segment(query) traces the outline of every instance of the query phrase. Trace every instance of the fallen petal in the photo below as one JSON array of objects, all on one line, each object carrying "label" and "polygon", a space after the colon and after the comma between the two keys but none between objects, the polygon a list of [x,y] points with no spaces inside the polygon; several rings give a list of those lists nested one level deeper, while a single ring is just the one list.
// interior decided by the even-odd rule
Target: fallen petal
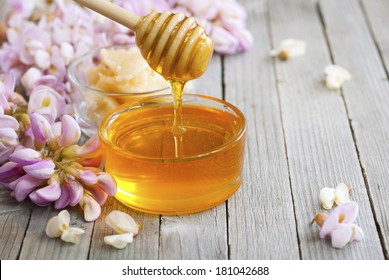
[{"label": "fallen petal", "polygon": [[340,205],[350,202],[349,195],[349,187],[345,184],[343,183],[339,183],[335,189],[335,203],[338,205]]},{"label": "fallen petal", "polygon": [[281,42],[281,43],[278,49],[276,50],[272,50],[270,54],[274,56],[278,55],[280,58],[285,60],[293,57],[297,57],[302,56],[305,54],[306,50],[306,42],[304,41],[293,39],[286,39]]},{"label": "fallen petal", "polygon": [[344,247],[345,245],[351,241],[351,236],[352,238],[353,232],[352,228],[350,225],[346,225],[342,224],[343,225],[340,225],[335,229],[331,232],[331,238],[332,246],[339,249]]},{"label": "fallen petal", "polygon": [[331,209],[334,203],[335,199],[335,189],[326,187],[320,190],[320,202],[323,208],[328,210]]},{"label": "fallen petal", "polygon": [[325,220],[320,231],[320,238],[324,238],[325,236],[329,234],[338,226],[339,222],[339,217],[341,213],[342,210],[340,205],[332,210]]},{"label": "fallen petal", "polygon": [[324,68],[324,74],[329,76],[340,77],[344,79],[346,82],[346,80],[350,80],[352,77],[349,71],[342,67],[337,65],[331,64]]},{"label": "fallen petal", "polygon": [[58,215],[51,218],[48,222],[46,228],[46,234],[51,238],[59,237],[65,229],[69,227],[70,219],[70,215],[68,211],[66,210],[62,210]]},{"label": "fallen petal", "polygon": [[133,234],[131,233],[124,233],[120,234],[107,236],[104,237],[104,241],[105,243],[114,247],[118,249],[122,249],[126,247],[129,242],[130,244],[133,240]]},{"label": "fallen petal", "polygon": [[77,244],[79,242],[78,237],[80,235],[84,234],[85,232],[85,231],[79,228],[75,228],[71,227],[72,228],[68,228],[64,229],[61,235],[61,239],[66,242]]},{"label": "fallen petal", "polygon": [[341,88],[341,87],[345,81],[350,80],[352,76],[351,76],[350,72],[343,68],[337,65],[330,64],[324,68],[324,72],[326,81],[326,84],[327,88],[336,90],[337,89]]},{"label": "fallen petal", "polygon": [[325,80],[326,87],[331,90],[336,90],[340,89],[343,84],[343,80],[333,76],[327,76]]},{"label": "fallen petal", "polygon": [[346,203],[336,207],[328,216],[324,222],[322,227],[320,231],[320,237],[323,238],[330,233],[341,224],[352,224],[355,220],[358,214],[358,204],[355,202],[350,202]]},{"label": "fallen petal", "polygon": [[357,203],[352,201],[337,207],[341,207],[341,211],[344,216],[343,223],[346,224],[350,224],[354,222],[358,216],[359,208]]},{"label": "fallen petal", "polygon": [[354,240],[359,241],[363,239],[364,237],[364,233],[362,229],[358,226],[354,224],[352,226],[353,231],[353,235],[350,241],[350,242]]},{"label": "fallen petal", "polygon": [[108,226],[109,226],[117,232],[120,233],[133,233],[134,235],[138,235],[139,229],[138,225],[133,218],[129,215],[123,212],[116,210],[114,210],[107,216],[105,220]]}]

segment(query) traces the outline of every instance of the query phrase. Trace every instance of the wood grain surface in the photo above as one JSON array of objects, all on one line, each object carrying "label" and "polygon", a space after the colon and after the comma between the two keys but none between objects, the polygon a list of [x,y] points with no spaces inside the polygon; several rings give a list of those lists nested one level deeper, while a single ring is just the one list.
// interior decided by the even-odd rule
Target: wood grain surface
[{"label": "wood grain surface", "polygon": [[[0,259],[127,259],[131,260],[186,259],[220,260],[251,259],[302,259],[306,260],[327,259],[388,259],[389,233],[389,76],[389,1],[383,0],[241,0],[248,13],[247,28],[252,32],[255,42],[252,50],[232,56],[215,55],[206,73],[191,86],[191,91],[224,99],[241,109],[247,120],[247,138],[243,185],[228,201],[212,209],[197,214],[178,216],[163,216],[146,214],[130,209],[112,198],[108,200],[99,219],[93,223],[85,223],[80,208],[70,209],[72,225],[83,228],[85,232],[77,245],[67,244],[58,239],[49,239],[44,231],[48,220],[59,212],[52,207],[38,207],[27,201],[18,204],[6,189],[0,189]],[[319,193],[322,187],[335,187],[340,181],[352,186],[351,199],[359,204],[359,215],[356,222],[365,232],[365,239],[348,245],[340,250],[332,248],[330,239],[319,239],[319,227],[310,223],[317,212],[325,212],[319,204]],[[125,249],[119,250],[104,244],[103,237],[114,233],[105,223],[104,218],[114,209],[126,212],[142,225],[140,234]],[[285,61],[270,57],[269,52],[287,37],[307,41],[306,55]],[[346,82],[341,90],[331,91],[324,86],[323,67],[333,63],[351,71],[352,79]],[[0,0],[0,18],[6,11],[5,0]]]}]

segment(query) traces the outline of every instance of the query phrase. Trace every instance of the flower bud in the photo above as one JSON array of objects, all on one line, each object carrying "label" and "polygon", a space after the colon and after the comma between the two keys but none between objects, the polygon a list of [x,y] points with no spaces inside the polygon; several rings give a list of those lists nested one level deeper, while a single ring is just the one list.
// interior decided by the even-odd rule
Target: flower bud
[{"label": "flower bud", "polygon": [[61,129],[61,135],[57,138],[57,142],[60,146],[64,147],[69,146],[76,143],[80,139],[81,133],[80,127],[74,118],[68,115],[63,115],[62,117],[61,124],[62,122]]},{"label": "flower bud", "polygon": [[32,132],[34,136],[34,141],[36,148],[40,149],[44,147],[48,141],[48,140],[52,138],[53,134],[52,136],[51,126],[47,119],[41,115],[36,113],[31,113],[30,116]]}]

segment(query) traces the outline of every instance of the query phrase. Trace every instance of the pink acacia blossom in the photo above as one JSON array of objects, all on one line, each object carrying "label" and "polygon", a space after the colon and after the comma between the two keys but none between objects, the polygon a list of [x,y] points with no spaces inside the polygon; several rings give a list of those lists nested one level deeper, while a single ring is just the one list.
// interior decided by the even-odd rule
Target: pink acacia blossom
[{"label": "pink acacia blossom", "polygon": [[15,12],[17,12],[23,16],[23,18],[27,18],[31,16],[35,8],[35,1],[17,0],[8,0],[7,2],[10,8]]},{"label": "pink acacia blossom", "polygon": [[[100,33],[94,25],[94,14],[71,1],[56,0],[51,4],[46,4],[41,1],[31,1],[9,0],[9,4],[12,8],[7,17],[6,28],[7,42],[0,47],[0,67],[3,72],[13,72],[18,80],[22,77],[22,83],[26,88],[27,96],[36,85],[43,84],[51,87],[64,96],[69,93],[66,89],[67,79],[66,73],[67,67],[74,58],[96,47],[97,38],[101,37]],[[30,68],[35,68],[31,73]]]},{"label": "pink acacia blossom", "polygon": [[364,238],[364,234],[361,228],[354,223],[358,215],[358,204],[354,202],[349,202],[336,207],[329,215],[325,214],[320,214],[316,215],[315,220],[318,225],[321,226],[320,234],[320,238],[323,238],[327,236],[331,237],[332,246],[335,248],[343,248],[346,244],[351,242],[355,240],[358,241],[362,240]]},{"label": "pink acacia blossom", "polygon": [[7,75],[0,75],[0,165],[6,162],[8,158],[19,144],[19,133],[23,131],[28,124],[27,115],[24,113],[26,104],[25,100],[18,94],[14,92],[15,83],[14,74],[9,74]]},{"label": "pink acacia blossom", "polygon": [[93,221],[101,214],[101,207],[106,201],[108,196],[113,196],[116,192],[116,183],[112,176],[97,168],[101,161],[91,166],[85,166],[85,160],[92,156],[101,159],[99,144],[95,142],[99,139],[94,136],[82,146],[77,145],[80,135],[80,128],[72,116],[62,115],[60,134],[57,136],[51,131],[52,127],[49,122],[44,116],[37,113],[31,113],[31,127],[35,142],[34,149],[22,147],[10,155],[8,163],[0,167],[0,182],[12,190],[11,194],[19,202],[29,197],[36,205],[44,206],[54,203],[55,208],[60,209],[68,206],[73,207],[79,203],[84,210],[86,221]]}]

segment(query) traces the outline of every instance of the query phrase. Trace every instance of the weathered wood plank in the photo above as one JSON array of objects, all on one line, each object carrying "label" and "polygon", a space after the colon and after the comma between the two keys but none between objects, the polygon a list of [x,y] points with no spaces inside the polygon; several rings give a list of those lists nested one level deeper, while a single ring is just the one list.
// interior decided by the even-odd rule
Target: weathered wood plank
[{"label": "weathered wood plank", "polygon": [[74,208],[69,210],[71,217],[70,226],[82,228],[85,230],[85,234],[81,235],[79,244],[66,243],[58,238],[52,239],[47,236],[45,232],[46,225],[49,219],[59,213],[59,211],[55,210],[51,207],[35,207],[33,210],[28,228],[25,237],[23,241],[23,245],[20,256],[20,259],[87,259],[89,249],[91,234],[92,236],[93,223],[83,223],[83,214],[81,210]]},{"label": "weathered wood plank", "polygon": [[15,198],[11,197],[10,194],[11,191],[0,186],[0,214],[13,211],[28,210],[33,207],[33,204],[28,200],[26,200],[20,203],[15,200]]},{"label": "weathered wood plank", "polygon": [[[162,216],[161,221],[159,259],[228,259],[227,244],[227,229],[226,206],[223,204],[217,207],[198,214],[182,216]],[[220,98],[222,97],[222,79],[221,60],[220,56],[214,56],[207,72],[196,82],[194,87],[196,92]]]},{"label": "weathered wood plank", "polygon": [[365,11],[368,17],[368,21],[370,24],[375,41],[381,53],[387,72],[389,72],[389,30],[388,26],[389,22],[388,14],[389,8],[389,2],[386,0],[362,0],[363,5],[362,7]]},{"label": "weathered wood plank", "polygon": [[28,225],[30,215],[29,211],[14,211],[10,212],[0,213],[0,259],[4,260],[7,259],[17,259],[21,248],[26,229]]},{"label": "weathered wood plank", "polygon": [[[323,12],[325,24],[329,37],[329,41],[335,62],[350,70],[353,76],[353,80],[345,85],[343,90],[350,120],[354,133],[359,153],[361,164],[363,168],[377,221],[382,237],[382,242],[386,256],[388,259],[389,237],[389,208],[388,204],[389,196],[389,110],[389,86],[388,77],[379,53],[366,22],[361,6],[358,2],[349,0],[339,1],[330,0],[319,2]],[[389,70],[389,34],[388,30],[389,20],[388,16],[389,2],[373,0],[364,2],[375,36],[378,45],[383,55],[384,61]]]},{"label": "weathered wood plank", "polygon": [[204,74],[199,78],[194,81],[194,93],[196,93],[215,97],[221,99],[222,97],[222,58],[220,55],[214,54],[208,68]]},{"label": "weathered wood plank", "polygon": [[197,214],[182,216],[163,216],[161,220],[161,236],[160,259],[207,259],[216,260],[228,258],[227,251],[226,212],[225,203],[210,210]]},{"label": "weathered wood plank", "polygon": [[290,188],[286,155],[284,145],[280,112],[275,83],[274,67],[268,54],[270,49],[269,33],[267,29],[267,14],[265,1],[258,0],[254,1],[242,1],[249,13],[248,27],[253,33],[255,40],[255,46],[250,52],[225,58],[225,78],[226,100],[234,104],[244,112],[248,123],[247,148],[245,164],[244,184],[232,199],[228,200],[230,259],[299,259],[298,242]]},{"label": "weathered wood plank", "polygon": [[[296,213],[302,259],[382,259],[383,255],[368,196],[351,131],[343,99],[338,93],[327,90],[323,83],[323,68],[331,62],[328,49],[316,5],[311,1],[298,0],[292,1],[281,0],[279,1],[269,1],[271,28],[274,45],[278,45],[283,40],[287,38],[295,38],[307,41],[307,52],[305,56],[284,62],[276,60],[276,65],[283,120],[294,202]],[[320,189],[324,187],[333,187],[343,181],[353,186],[352,199],[358,202],[360,209],[360,213],[357,222],[364,230],[367,238],[361,242],[356,242],[339,251],[331,248],[330,243],[319,239],[318,234],[318,227],[309,225],[313,217],[320,210],[319,199]],[[326,10],[333,18],[348,18],[349,9],[340,9],[338,5],[333,5]],[[341,35],[345,40],[349,40],[349,33],[365,28],[365,22],[357,22],[354,27]],[[356,58],[354,51],[358,45],[344,47],[344,56]],[[339,21],[335,25],[343,26]],[[364,103],[359,108],[363,110]]]},{"label": "weathered wood plank", "polygon": [[[158,259],[159,227],[159,215],[151,215],[138,212],[129,208],[112,198],[106,204],[103,209],[104,211],[98,220],[96,220],[91,244],[90,255],[89,259],[137,259],[141,260],[152,259]],[[127,213],[133,217],[137,222],[141,224],[141,230],[139,235],[134,239],[133,243],[129,244],[126,248],[119,250],[104,243],[104,236],[116,234],[109,226],[105,224],[105,218],[112,210],[118,210]]]}]

